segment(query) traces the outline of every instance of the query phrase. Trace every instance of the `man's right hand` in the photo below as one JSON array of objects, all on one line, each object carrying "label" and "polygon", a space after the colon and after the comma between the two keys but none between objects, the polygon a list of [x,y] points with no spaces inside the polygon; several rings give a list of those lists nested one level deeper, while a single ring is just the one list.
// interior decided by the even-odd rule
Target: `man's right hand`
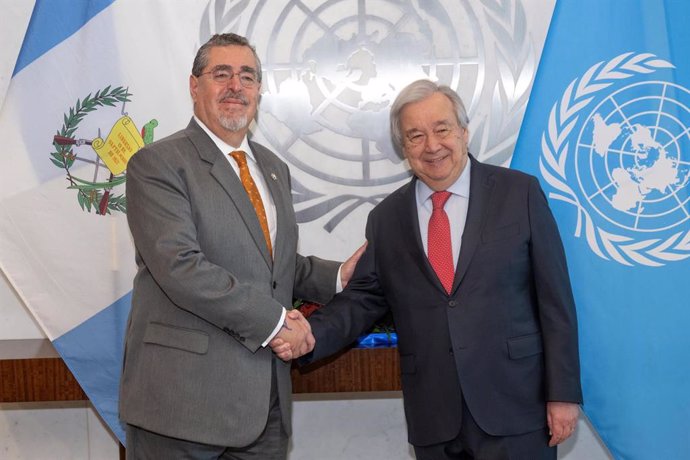
[{"label": "man's right hand", "polygon": [[269,345],[277,356],[284,361],[297,358],[312,351],[315,344],[315,340],[311,332],[311,327],[302,314],[297,310],[291,310],[286,315],[284,324]]}]

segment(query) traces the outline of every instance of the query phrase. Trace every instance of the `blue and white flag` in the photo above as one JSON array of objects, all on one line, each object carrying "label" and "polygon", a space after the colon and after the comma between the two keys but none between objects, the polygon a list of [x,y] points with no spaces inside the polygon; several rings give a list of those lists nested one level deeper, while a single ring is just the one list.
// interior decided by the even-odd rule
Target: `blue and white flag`
[{"label": "blue and white flag", "polygon": [[[195,12],[178,3],[165,3],[165,12],[178,20],[168,20],[159,2],[37,0],[0,115],[0,137],[3,141],[4,166],[0,171],[0,267],[80,383],[90,400],[121,441],[125,439],[117,415],[117,397],[124,333],[135,266],[133,245],[126,221],[126,203],[124,195],[124,169],[127,159],[145,144],[185,126],[191,113],[190,97],[185,90],[194,53],[200,44],[197,26],[203,10]],[[188,20],[197,13],[198,21]]]},{"label": "blue and white flag", "polygon": [[690,61],[689,2],[656,0],[558,1],[511,166],[538,175],[549,198],[565,244],[578,311],[585,412],[615,459],[690,459],[690,333],[690,294],[686,285],[690,271]]}]

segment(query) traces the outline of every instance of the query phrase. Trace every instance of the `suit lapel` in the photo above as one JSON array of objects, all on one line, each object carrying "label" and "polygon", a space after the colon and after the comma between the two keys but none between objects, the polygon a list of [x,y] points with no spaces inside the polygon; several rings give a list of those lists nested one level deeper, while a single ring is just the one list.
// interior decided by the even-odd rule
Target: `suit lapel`
[{"label": "suit lapel", "polygon": [[457,289],[467,271],[471,260],[479,242],[481,233],[490,201],[494,185],[493,179],[484,166],[470,155],[470,161],[472,161],[470,176],[470,196],[467,217],[462,239],[461,249],[454,279],[452,293]]},{"label": "suit lapel", "polygon": [[[280,228],[287,220],[286,212],[292,208],[291,195],[287,195],[281,191],[280,184],[281,177],[275,161],[271,161],[271,157],[265,151],[265,147],[250,141],[250,145],[263,177],[276,208],[276,238],[273,257],[276,262],[282,255],[282,251],[286,246],[282,240],[287,234],[286,229]],[[289,183],[284,187],[289,190]]]},{"label": "suit lapel", "polygon": [[251,235],[258,249],[269,267],[271,267],[272,263],[258,218],[254,209],[239,178],[230,165],[223,154],[193,118],[187,128],[187,135],[196,148],[201,160],[211,164],[210,174],[226,192],[236,207],[241,218]]},{"label": "suit lapel", "polygon": [[402,209],[400,213],[404,221],[402,223],[401,228],[406,228],[409,226],[413,230],[411,234],[405,232],[413,241],[406,241],[406,246],[412,249],[414,258],[426,260],[428,265],[427,257],[424,252],[419,225],[416,203],[416,183],[418,179],[414,176],[402,194]]},{"label": "suit lapel", "polygon": [[403,191],[401,191],[400,202],[400,208],[395,214],[401,219],[400,228],[411,228],[413,232],[402,232],[404,236],[403,247],[409,248],[413,258],[413,260],[417,260],[430,283],[445,294],[445,290],[429,261],[424,249],[420,231],[416,197],[416,184],[418,178],[414,177]]}]

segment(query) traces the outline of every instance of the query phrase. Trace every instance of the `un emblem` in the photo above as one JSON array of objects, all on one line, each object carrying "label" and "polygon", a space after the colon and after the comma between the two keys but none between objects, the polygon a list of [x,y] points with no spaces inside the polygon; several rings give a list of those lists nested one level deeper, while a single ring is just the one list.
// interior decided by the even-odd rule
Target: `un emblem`
[{"label": "un emblem", "polygon": [[655,232],[679,226],[689,219],[687,186],[690,175],[690,152],[687,141],[689,130],[684,121],[689,120],[690,95],[687,89],[667,82],[645,82],[627,86],[611,94],[598,104],[585,122],[577,143],[575,164],[580,188],[590,205],[604,218],[626,230],[642,232]]},{"label": "un emblem", "polygon": [[[636,264],[656,266],[690,257],[690,187],[690,91],[674,83],[663,81],[636,81],[626,84],[642,74],[650,74],[673,65],[650,54],[627,53],[605,63],[599,63],[589,69],[584,76],[573,81],[561,99],[552,109],[548,129],[543,135],[540,167],[543,177],[556,190],[550,195],[574,205],[578,208],[578,221],[574,234],[581,237],[583,224],[588,245],[600,257],[628,265]],[[568,168],[568,155],[573,155],[573,168]]]},{"label": "un emblem", "polygon": [[[471,151],[485,162],[502,163],[510,158],[535,69],[535,55],[530,41],[522,2],[466,1],[439,0],[424,2],[405,0],[358,1],[354,0],[288,0],[265,2],[211,0],[203,16],[200,31],[200,42],[204,41],[212,31],[235,31],[248,37],[256,46],[263,68],[262,97],[254,137],[282,156],[291,167],[293,196],[297,218],[300,223],[316,221],[325,216],[323,228],[330,232],[349,215],[365,205],[372,206],[410,178],[409,168],[393,149],[388,126],[390,105],[404,86],[417,79],[429,79],[453,87],[464,100],[470,115]],[[477,108],[491,104],[491,111]]]}]

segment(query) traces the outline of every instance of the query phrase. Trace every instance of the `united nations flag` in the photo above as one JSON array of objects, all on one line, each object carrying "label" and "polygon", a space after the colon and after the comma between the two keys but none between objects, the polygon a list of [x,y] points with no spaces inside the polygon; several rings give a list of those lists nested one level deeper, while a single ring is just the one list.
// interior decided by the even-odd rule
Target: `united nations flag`
[{"label": "united nations flag", "polygon": [[580,329],[584,411],[614,457],[622,459],[689,459],[690,383],[690,296],[685,286],[690,270],[690,54],[690,39],[685,22],[690,15],[690,2],[654,0],[585,1],[557,3],[524,122],[511,166],[538,175],[548,196],[565,244],[577,304]]}]

